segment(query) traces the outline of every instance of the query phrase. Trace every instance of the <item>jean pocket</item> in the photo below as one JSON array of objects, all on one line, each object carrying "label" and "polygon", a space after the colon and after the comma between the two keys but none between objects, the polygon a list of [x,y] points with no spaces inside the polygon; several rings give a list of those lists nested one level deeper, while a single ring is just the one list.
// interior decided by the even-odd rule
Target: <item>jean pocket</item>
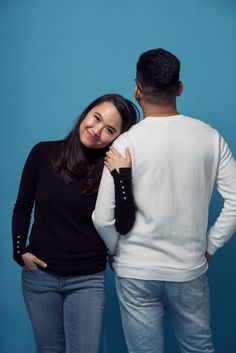
[{"label": "jean pocket", "polygon": [[193,312],[199,309],[204,304],[205,306],[204,302],[208,302],[209,292],[207,275],[206,273],[193,280],[185,282],[182,282],[178,284],[178,294],[177,299],[178,303],[182,305],[187,311],[192,312]]},{"label": "jean pocket", "polygon": [[150,295],[149,286],[149,281],[145,280],[134,279],[121,277],[117,277],[116,279],[117,287],[119,293],[125,302],[131,304],[138,306],[141,306]]},{"label": "jean pocket", "polygon": [[40,287],[40,283],[39,274],[40,270],[38,268],[31,270],[30,270],[23,266],[21,278],[22,280],[22,286],[25,290],[34,291],[39,291]]}]

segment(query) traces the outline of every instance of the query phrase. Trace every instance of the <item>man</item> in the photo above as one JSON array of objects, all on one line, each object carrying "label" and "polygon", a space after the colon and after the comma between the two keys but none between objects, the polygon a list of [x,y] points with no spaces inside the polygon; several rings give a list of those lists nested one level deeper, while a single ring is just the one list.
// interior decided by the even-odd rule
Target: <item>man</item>
[{"label": "man", "polygon": [[[119,236],[114,229],[114,181],[105,167],[93,218],[96,228],[114,256],[114,267],[117,275],[116,282],[124,331],[129,353],[163,353],[163,315],[168,312],[172,321],[174,331],[182,353],[214,353],[210,330],[209,293],[207,277],[208,260],[231,236],[236,228],[236,164],[226,143],[216,130],[198,120],[179,114],[176,105],[176,97],[181,95],[183,87],[179,80],[180,62],[174,55],[162,49],[154,49],[142,54],[138,60],[135,93],[135,97],[144,112],[144,120],[119,137],[114,145],[122,155],[128,146],[132,157],[132,170],[133,192],[136,205],[136,219],[132,230],[125,236]],[[220,215],[211,229],[207,232],[208,216],[208,209],[214,184],[224,199],[224,205]]]}]

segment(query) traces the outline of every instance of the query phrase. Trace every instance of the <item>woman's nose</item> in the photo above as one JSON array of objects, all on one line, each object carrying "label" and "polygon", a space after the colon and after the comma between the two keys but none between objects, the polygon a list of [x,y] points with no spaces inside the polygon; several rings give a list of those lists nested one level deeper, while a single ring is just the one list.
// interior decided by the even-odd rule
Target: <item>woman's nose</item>
[{"label": "woman's nose", "polygon": [[102,125],[95,125],[97,126],[93,128],[93,131],[96,136],[100,136],[102,129]]}]

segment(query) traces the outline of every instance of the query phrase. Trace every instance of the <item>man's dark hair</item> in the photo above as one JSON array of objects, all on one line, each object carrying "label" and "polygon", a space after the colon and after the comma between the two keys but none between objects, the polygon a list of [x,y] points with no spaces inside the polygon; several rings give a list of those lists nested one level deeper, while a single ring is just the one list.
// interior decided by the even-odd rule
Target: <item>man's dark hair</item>
[{"label": "man's dark hair", "polygon": [[180,62],[178,58],[169,52],[163,49],[159,49],[150,50],[141,54],[137,63],[137,84],[141,87],[139,87],[145,96],[146,100],[154,104],[168,104],[176,95],[178,87],[180,70]]}]

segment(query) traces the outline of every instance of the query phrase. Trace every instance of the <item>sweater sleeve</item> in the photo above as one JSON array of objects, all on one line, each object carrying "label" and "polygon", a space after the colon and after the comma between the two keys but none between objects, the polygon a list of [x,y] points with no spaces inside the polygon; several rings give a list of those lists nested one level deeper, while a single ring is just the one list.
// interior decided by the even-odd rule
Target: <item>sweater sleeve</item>
[{"label": "sweater sleeve", "polygon": [[124,235],[129,232],[132,228],[135,220],[135,206],[134,199],[132,191],[132,183],[131,168],[119,168],[119,174],[115,168],[111,173],[113,177],[115,186],[115,208],[114,212],[115,218],[115,227],[119,234]]},{"label": "sweater sleeve", "polygon": [[40,162],[39,158],[40,154],[40,148],[41,142],[32,149],[26,161],[21,178],[20,185],[16,202],[14,207],[12,219],[12,225],[13,247],[13,258],[19,265],[23,266],[22,254],[24,254],[25,250],[30,223],[32,211],[34,205],[36,188],[38,179],[38,175]]},{"label": "sweater sleeve", "polygon": [[115,209],[115,184],[112,176],[106,167],[104,167],[103,173],[100,184],[94,212],[93,211],[92,218],[93,222],[96,229],[109,251],[111,255],[115,254],[118,241],[119,235],[115,227],[115,215],[114,217]]},{"label": "sweater sleeve", "polygon": [[[117,183],[123,184],[123,180],[121,179],[122,183],[119,181],[120,176],[116,178],[114,183],[113,177],[105,166],[103,173],[100,184],[95,208],[92,217],[95,227],[108,249],[110,254],[115,254],[119,238],[119,234],[116,228],[124,227],[120,224],[129,217],[126,212],[127,212],[127,207],[129,207],[130,203],[124,203],[129,198],[118,201],[123,196],[120,196],[124,193],[120,191],[125,189],[118,187]],[[116,140],[114,144],[115,148],[123,155],[125,154],[125,149],[126,147],[130,148],[131,154],[132,156],[132,151],[125,134],[120,135]],[[115,214],[118,216],[116,223]],[[120,209],[124,206],[124,210]],[[133,222],[131,216],[131,223]],[[117,203],[116,200],[116,194],[117,196]],[[115,209],[117,205],[117,211]]]},{"label": "sweater sleeve", "polygon": [[211,255],[213,255],[217,249],[223,246],[226,241],[228,241],[236,229],[236,163],[233,157],[231,152],[228,147],[226,142],[220,137],[219,147],[220,149],[218,167],[216,179],[216,185],[217,189],[223,198],[224,200],[224,204],[220,214],[214,225],[210,229],[208,233],[208,241],[207,252]]}]

